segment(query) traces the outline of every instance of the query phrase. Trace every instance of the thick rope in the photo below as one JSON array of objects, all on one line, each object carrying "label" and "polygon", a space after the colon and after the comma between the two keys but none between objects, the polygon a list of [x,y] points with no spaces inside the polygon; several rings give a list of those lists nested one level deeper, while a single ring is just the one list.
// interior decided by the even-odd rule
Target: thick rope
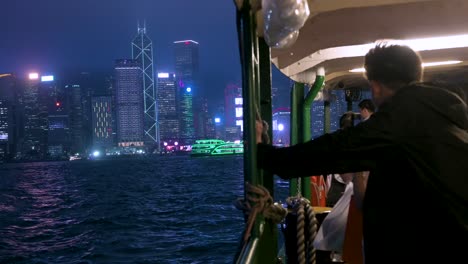
[{"label": "thick rope", "polygon": [[257,214],[261,214],[267,219],[271,220],[273,223],[278,224],[283,221],[287,214],[287,209],[283,208],[281,204],[274,203],[272,198],[269,192],[265,187],[261,186],[256,186],[249,184],[251,183],[246,182],[245,186],[246,194],[246,200],[240,198],[236,200],[234,204],[236,208],[243,211],[248,218],[244,235],[244,242],[247,242],[251,234],[251,231],[256,218]]},{"label": "thick rope", "polygon": [[317,232],[317,226],[318,222],[315,216],[312,206],[309,205],[311,204],[306,204],[305,208],[305,212],[307,217],[308,223],[307,228],[308,226],[308,234],[309,236],[307,242],[307,263],[311,264],[315,264],[316,260],[316,252],[314,247],[313,246],[313,242],[316,236]]},{"label": "thick rope", "polygon": [[305,237],[304,233],[305,221],[304,208],[304,204],[300,203],[297,208],[297,232],[296,236],[297,242],[296,240],[297,246],[297,253],[298,263],[301,264],[305,264],[306,259],[305,250]]},{"label": "thick rope", "polygon": [[[313,242],[317,233],[317,221],[313,209],[308,200],[299,196],[287,198],[287,203],[290,208],[292,208],[292,212],[296,214],[297,218],[296,223],[296,232],[297,260],[299,264],[315,264],[316,260],[315,250],[313,246]],[[306,234],[308,235],[306,239]]]}]

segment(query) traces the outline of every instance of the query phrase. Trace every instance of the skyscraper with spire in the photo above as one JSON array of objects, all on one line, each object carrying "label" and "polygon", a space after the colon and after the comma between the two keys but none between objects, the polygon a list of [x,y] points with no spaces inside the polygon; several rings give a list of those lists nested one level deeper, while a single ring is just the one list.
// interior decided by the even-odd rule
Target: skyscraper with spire
[{"label": "skyscraper with spire", "polygon": [[132,42],[132,59],[138,61],[140,65],[142,73],[142,85],[144,101],[144,141],[146,145],[155,145],[159,140],[157,137],[158,133],[157,132],[158,128],[156,99],[154,79],[153,52],[152,40],[146,35],[146,24],[145,22],[141,28],[138,22],[138,33]]}]

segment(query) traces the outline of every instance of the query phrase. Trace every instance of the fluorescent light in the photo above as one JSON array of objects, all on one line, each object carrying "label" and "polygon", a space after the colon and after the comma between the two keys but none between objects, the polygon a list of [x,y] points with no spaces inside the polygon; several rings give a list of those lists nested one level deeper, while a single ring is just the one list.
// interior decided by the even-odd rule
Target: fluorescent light
[{"label": "fluorescent light", "polygon": [[169,73],[158,73],[157,77],[160,78],[169,78]]},{"label": "fluorescent light", "polygon": [[375,47],[379,43],[391,45],[406,45],[416,51],[438,50],[468,47],[468,34],[464,34],[462,35],[457,35],[441,37],[422,38],[418,39],[398,40],[388,39],[377,40],[377,42],[358,45],[343,46],[324,49],[318,51],[302,59],[296,63],[288,67],[288,76],[293,76],[305,70],[303,69],[310,69],[326,61],[335,59],[353,57],[358,57],[365,56],[370,49]]},{"label": "fluorescent light", "polygon": [[422,63],[422,67],[430,67],[444,65],[448,65],[461,63],[462,61],[457,60],[453,60],[451,61],[446,61],[434,62]]},{"label": "fluorescent light", "polygon": [[[462,63],[462,61],[458,60],[449,60],[451,61],[446,61],[432,62],[422,63],[422,67],[432,67],[436,66],[449,65]],[[361,73],[365,72],[365,68],[354,68],[356,69],[349,70],[349,72],[354,73]]]},{"label": "fluorescent light", "polygon": [[349,70],[349,72],[356,73],[360,73],[365,72],[365,68],[354,68],[356,69]]}]

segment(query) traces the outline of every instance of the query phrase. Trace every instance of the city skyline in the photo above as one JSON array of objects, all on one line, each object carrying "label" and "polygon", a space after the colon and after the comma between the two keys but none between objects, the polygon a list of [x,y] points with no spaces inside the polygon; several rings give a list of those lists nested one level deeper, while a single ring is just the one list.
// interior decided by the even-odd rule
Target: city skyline
[{"label": "city skyline", "polygon": [[[129,41],[134,38],[139,24],[145,23],[148,37],[153,40],[154,60],[154,72],[175,72],[172,43],[177,40],[192,39],[200,43],[200,85],[207,88],[204,92],[210,101],[222,97],[225,86],[230,83],[241,84],[240,62],[235,21],[235,5],[230,1],[215,1],[208,4],[180,0],[161,2],[142,0],[123,3],[108,0],[94,1],[85,0],[72,3],[56,0],[48,0],[47,4],[24,0],[2,3],[3,10],[9,10],[0,17],[0,22],[4,27],[0,44],[0,72],[12,72],[22,77],[31,72],[58,75],[65,71],[112,72],[114,60],[120,58],[131,58]],[[279,84],[278,86],[287,88],[289,82],[274,68],[273,77]]]}]

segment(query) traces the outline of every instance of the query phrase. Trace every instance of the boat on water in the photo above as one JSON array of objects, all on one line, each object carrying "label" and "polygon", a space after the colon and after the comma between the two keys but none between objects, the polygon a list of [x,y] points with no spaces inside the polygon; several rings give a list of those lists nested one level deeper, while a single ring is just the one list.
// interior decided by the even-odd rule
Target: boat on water
[{"label": "boat on water", "polygon": [[[311,245],[321,221],[331,208],[321,209],[320,205],[310,202],[317,219],[304,217],[304,211],[310,210],[309,205],[289,206],[283,221],[266,217],[265,213],[257,213],[274,207],[263,207],[261,194],[274,201],[275,183],[272,176],[257,168],[255,136],[255,123],[258,115],[272,127],[272,65],[291,80],[290,143],[294,145],[311,139],[311,122],[316,130],[319,124],[324,133],[331,133],[331,112],[336,111],[337,92],[344,94],[347,105],[341,112],[352,111],[364,92],[369,92],[369,84],[364,76],[363,57],[375,44],[383,41],[406,45],[419,52],[423,60],[424,81],[440,81],[467,84],[468,60],[468,0],[384,0],[380,1],[364,0],[297,0],[291,1],[269,0],[235,0],[236,16],[242,77],[243,113],[243,139],[245,143],[244,164],[244,182],[248,183],[244,190],[244,201],[249,206],[237,207],[246,214],[245,228],[233,263],[331,263],[329,256],[322,258]],[[299,197],[313,200],[319,186],[311,174],[311,178],[289,179],[290,198]],[[344,246],[346,263],[363,263],[361,248],[347,248],[346,242]],[[312,120],[311,111],[312,103],[323,108],[323,119],[319,122]],[[282,232],[284,237],[284,244],[278,242]],[[353,238],[346,233],[346,240]],[[347,230],[356,230],[351,225]],[[272,139],[272,130],[268,134]],[[298,205],[302,199],[296,199]],[[311,227],[308,231],[303,227]]]},{"label": "boat on water", "polygon": [[216,139],[205,139],[201,140],[196,140],[191,149],[190,156],[211,156],[232,155],[238,155],[244,153],[243,142],[241,141],[236,141],[232,142]]}]

